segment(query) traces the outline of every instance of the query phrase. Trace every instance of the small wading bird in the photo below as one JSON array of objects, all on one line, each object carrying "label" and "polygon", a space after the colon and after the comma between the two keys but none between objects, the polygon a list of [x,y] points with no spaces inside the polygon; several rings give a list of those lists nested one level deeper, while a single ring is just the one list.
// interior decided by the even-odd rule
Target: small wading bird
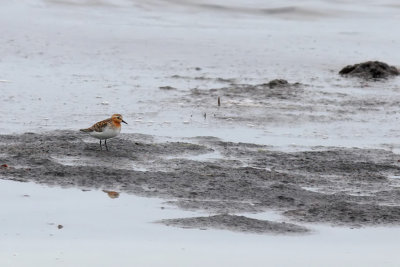
[{"label": "small wading bird", "polygon": [[89,135],[95,138],[100,139],[100,150],[102,150],[102,141],[103,139],[107,151],[108,149],[106,141],[107,139],[112,138],[116,136],[120,133],[121,129],[121,122],[127,124],[127,122],[125,122],[120,114],[113,114],[110,118],[96,123],[92,126],[90,128],[84,129],[80,129],[80,131],[84,132],[89,133]]}]

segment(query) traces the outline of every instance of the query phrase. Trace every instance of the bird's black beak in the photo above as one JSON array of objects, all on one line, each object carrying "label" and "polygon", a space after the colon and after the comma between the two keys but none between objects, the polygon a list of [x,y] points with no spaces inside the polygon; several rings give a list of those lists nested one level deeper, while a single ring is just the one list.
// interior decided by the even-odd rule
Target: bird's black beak
[{"label": "bird's black beak", "polygon": [[128,124],[126,121],[122,120],[123,123]]}]

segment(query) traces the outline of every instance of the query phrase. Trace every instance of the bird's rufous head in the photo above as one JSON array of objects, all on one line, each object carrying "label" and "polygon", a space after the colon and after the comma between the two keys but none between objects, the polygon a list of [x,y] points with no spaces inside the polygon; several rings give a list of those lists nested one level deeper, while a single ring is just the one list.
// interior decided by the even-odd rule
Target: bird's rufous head
[{"label": "bird's rufous head", "polygon": [[122,122],[126,124],[128,123],[124,121],[122,115],[120,114],[113,114],[111,118],[114,122],[120,123]]}]

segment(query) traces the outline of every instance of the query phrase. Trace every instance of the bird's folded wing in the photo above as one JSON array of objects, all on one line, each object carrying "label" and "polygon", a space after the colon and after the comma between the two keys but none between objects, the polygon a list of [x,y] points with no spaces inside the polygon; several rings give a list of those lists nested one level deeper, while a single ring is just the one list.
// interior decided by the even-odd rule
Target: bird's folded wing
[{"label": "bird's folded wing", "polygon": [[98,132],[103,132],[103,131],[108,124],[111,123],[111,119],[108,119],[98,122],[88,129],[92,129],[90,130]]}]

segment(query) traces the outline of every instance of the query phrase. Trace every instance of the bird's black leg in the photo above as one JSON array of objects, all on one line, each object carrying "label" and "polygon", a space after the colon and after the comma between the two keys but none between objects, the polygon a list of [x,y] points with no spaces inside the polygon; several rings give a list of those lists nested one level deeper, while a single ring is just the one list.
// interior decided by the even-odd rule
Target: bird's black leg
[{"label": "bird's black leg", "polygon": [[101,138],[100,141],[100,150],[102,150]]},{"label": "bird's black leg", "polygon": [[106,138],[105,140],[105,144],[107,152],[109,150],[106,142]]}]

